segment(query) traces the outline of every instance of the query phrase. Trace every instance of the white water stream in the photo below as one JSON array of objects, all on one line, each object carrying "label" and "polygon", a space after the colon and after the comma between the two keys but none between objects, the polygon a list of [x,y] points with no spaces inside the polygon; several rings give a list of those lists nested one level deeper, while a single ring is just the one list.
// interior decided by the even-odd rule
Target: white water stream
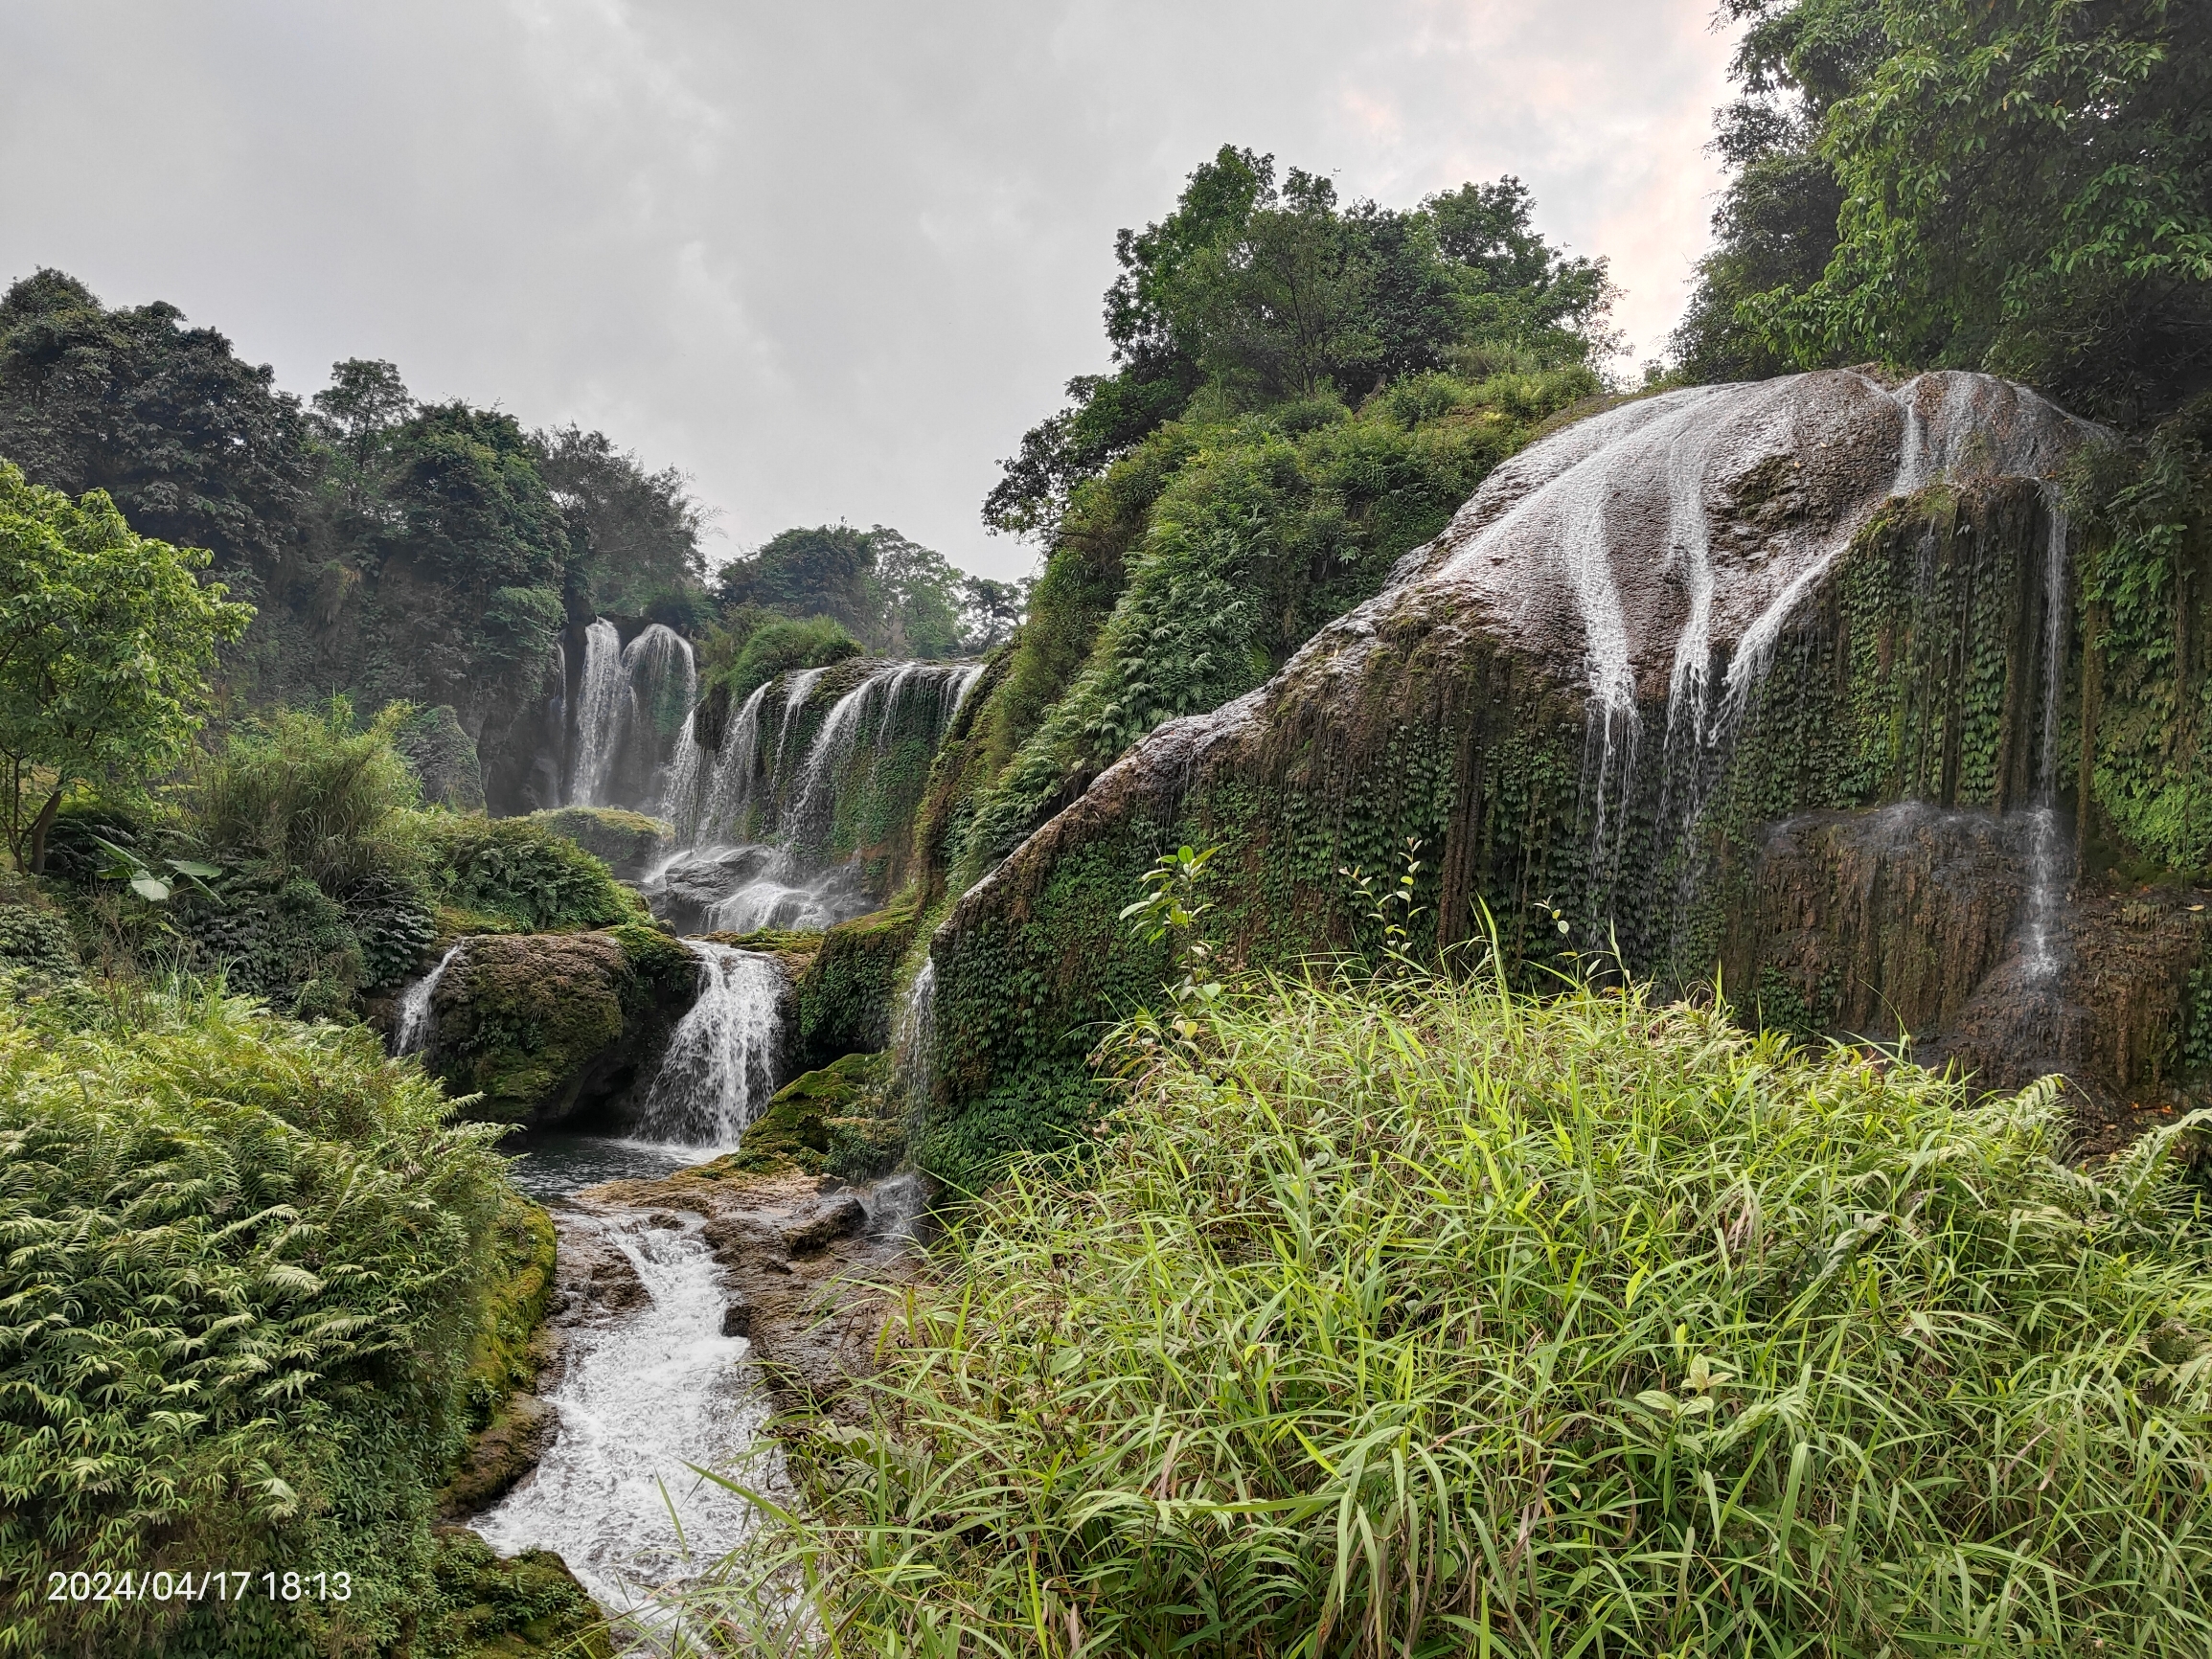
[{"label": "white water stream", "polygon": [[394,1055],[406,1055],[415,1053],[425,1047],[433,1028],[432,998],[440,982],[465,946],[465,940],[448,948],[429,973],[409,985],[402,993],[394,1031]]},{"label": "white water stream", "polygon": [[565,1370],[547,1398],[559,1413],[559,1436],[531,1474],[473,1525],[503,1555],[537,1547],[557,1552],[604,1610],[636,1622],[639,1646],[664,1648],[671,1622],[653,1603],[653,1592],[703,1575],[745,1541],[757,1519],[747,1500],[693,1471],[708,1467],[757,1489],[783,1486],[781,1464],[771,1451],[754,1452],[767,1407],[746,1372],[747,1341],[721,1333],[725,1298],[709,1247],[691,1219],[671,1227],[635,1214],[608,1215],[568,1210],[559,1217],[565,1239],[592,1232],[627,1257],[649,1294],[646,1302],[598,1324],[571,1329]]}]

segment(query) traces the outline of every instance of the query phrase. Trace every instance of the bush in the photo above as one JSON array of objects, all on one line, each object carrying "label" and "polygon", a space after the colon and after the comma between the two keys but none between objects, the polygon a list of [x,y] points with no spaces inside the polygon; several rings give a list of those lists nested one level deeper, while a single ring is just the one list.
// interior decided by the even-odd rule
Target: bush
[{"label": "bush", "polygon": [[[52,1023],[37,1006],[0,1002],[0,1576],[11,1587],[0,1622],[0,1653],[381,1653],[398,1639],[429,1583],[431,1499],[464,1430],[463,1369],[483,1312],[485,1248],[508,1186],[486,1129],[453,1124],[445,1096],[413,1067],[388,1063],[365,1029],[293,1025],[243,1003],[183,992],[143,999],[80,1030]],[[43,1600],[46,1573],[55,1570],[208,1570],[350,1573],[348,1602],[52,1603]]]},{"label": "bush", "polygon": [[334,896],[368,877],[413,872],[421,860],[409,835],[409,809],[419,804],[420,787],[395,741],[416,713],[410,704],[391,704],[364,730],[356,730],[351,705],[337,698],[318,714],[279,709],[235,730],[222,753],[208,763],[199,781],[193,814],[200,842],[216,858],[261,863],[284,873],[298,872]]},{"label": "bush", "polygon": [[1539,1005],[1482,985],[1274,985],[1230,996],[1193,1046],[1138,1028],[1119,1040],[1127,1095],[1087,1159],[1030,1162],[972,1209],[889,1339],[873,1430],[815,1445],[808,1474],[817,1515],[795,1539],[831,1603],[812,1610],[853,1651],[1281,1654],[1806,1654],[2091,1652],[2199,1656],[2212,1639],[2212,1233],[2173,1169],[2186,1126],[2157,1132],[2096,1174],[2066,1166],[2055,1084],[1975,1107],[1960,1083],[1876,1057],[1743,1034],[1724,1014],[1578,989]]},{"label": "bush", "polygon": [[432,857],[431,882],[441,902],[470,914],[466,931],[480,930],[474,922],[483,918],[529,931],[598,928],[641,918],[641,904],[616,882],[603,861],[536,818],[495,819],[433,814],[424,821],[422,833]]},{"label": "bush", "polygon": [[785,672],[828,666],[861,654],[861,646],[840,624],[825,616],[799,621],[771,616],[752,628],[716,677],[727,690],[733,708],[741,704],[760,686]]}]

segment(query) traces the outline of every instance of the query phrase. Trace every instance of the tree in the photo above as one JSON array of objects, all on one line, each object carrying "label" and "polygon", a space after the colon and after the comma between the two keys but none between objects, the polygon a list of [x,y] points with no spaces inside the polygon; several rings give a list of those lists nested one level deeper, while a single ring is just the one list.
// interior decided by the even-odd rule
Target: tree
[{"label": "tree", "polygon": [[331,386],[313,397],[310,422],[335,454],[334,481],[349,507],[358,512],[383,485],[384,461],[394,437],[417,408],[395,365],[383,360],[350,359],[333,364]]},{"label": "tree", "polygon": [[1533,199],[1517,178],[1464,187],[1401,212],[1364,201],[1341,207],[1330,179],[1291,168],[1278,185],[1274,158],[1228,146],[1192,173],[1172,214],[1142,231],[1121,231],[1115,252],[1122,270],[1106,296],[1106,322],[1116,373],[1069,380],[1066,407],[1030,430],[984,503],[984,522],[998,533],[1050,537],[1073,490],[1183,413],[1201,387],[1233,408],[1263,409],[1287,400],[1365,397],[1395,378],[1444,368],[1470,347],[1538,372],[1581,363],[1615,348],[1605,324],[1613,292],[1603,260],[1568,259],[1532,229]]},{"label": "tree", "polygon": [[211,550],[224,567],[252,566],[266,575],[285,570],[296,549],[313,471],[307,424],[297,399],[273,389],[271,369],[240,362],[225,337],[212,329],[186,329],[178,307],[164,303],[110,311],[80,281],[44,268],[11,285],[0,300],[0,447],[33,481],[72,494],[103,489],[141,534]]},{"label": "tree", "polygon": [[962,586],[967,635],[963,649],[977,654],[988,652],[1001,643],[1023,619],[1034,579],[1012,583],[980,577],[968,577]]},{"label": "tree", "polygon": [[698,593],[704,584],[704,562],[700,542],[711,516],[689,493],[690,480],[674,467],[650,473],[634,453],[618,450],[604,434],[572,425],[534,434],[536,466],[562,513],[571,551],[572,584],[588,591],[597,608],[643,615],[656,601],[677,593]]},{"label": "tree", "polygon": [[8,784],[1,801],[10,853],[18,869],[42,872],[47,832],[68,789],[91,782],[129,787],[179,760],[199,723],[208,690],[205,675],[217,643],[237,639],[253,616],[250,607],[226,601],[223,584],[196,580],[209,556],[135,534],[106,494],[93,490],[74,502],[59,491],[27,484],[19,468],[0,462],[0,761]]},{"label": "tree", "polygon": [[954,655],[961,648],[961,575],[941,555],[911,540],[897,530],[875,525],[867,537],[879,623],[869,643],[891,656],[939,659]]},{"label": "tree", "polygon": [[1911,363],[1983,367],[2035,380],[2079,406],[2129,422],[2158,417],[2212,383],[2212,10],[2167,0],[1882,0],[1881,18],[1888,49],[1856,88],[1828,110],[1819,145],[1844,191],[1837,250],[1816,284],[1752,303],[1759,322],[1802,356],[1832,351]]},{"label": "tree", "polygon": [[1676,350],[1692,373],[1717,375],[1878,358],[1905,367],[1974,367],[2031,380],[2074,406],[2131,426],[2161,419],[2212,383],[2212,11],[2175,0],[1728,0],[1726,12],[1751,22],[1734,70],[1745,95],[1722,116],[1719,148],[1738,172],[1715,224],[1720,237]]},{"label": "tree", "polygon": [[733,559],[719,574],[715,596],[724,610],[749,604],[790,618],[829,616],[857,638],[865,639],[876,630],[876,601],[870,582],[872,564],[868,534],[843,524],[784,530],[751,555]]}]

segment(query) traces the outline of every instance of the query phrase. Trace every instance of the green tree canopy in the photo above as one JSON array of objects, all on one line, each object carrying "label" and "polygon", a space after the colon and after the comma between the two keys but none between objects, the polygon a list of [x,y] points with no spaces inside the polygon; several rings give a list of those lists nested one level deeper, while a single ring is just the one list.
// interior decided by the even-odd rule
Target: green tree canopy
[{"label": "green tree canopy", "polygon": [[0,462],[0,765],[6,768],[5,825],[11,855],[19,869],[41,870],[47,831],[67,790],[81,783],[133,785],[180,760],[198,723],[216,646],[243,632],[253,611],[226,600],[223,585],[196,580],[208,555],[136,534],[106,494],[93,490],[75,502],[60,492],[26,484],[19,468]]},{"label": "green tree canopy", "polygon": [[1462,362],[1537,371],[1583,363],[1611,341],[1605,325],[1612,294],[1604,260],[1568,259],[1532,229],[1533,198],[1517,178],[1464,186],[1404,211],[1365,201],[1342,206],[1330,179],[1290,168],[1278,184],[1274,157],[1228,146],[1191,174],[1173,213],[1141,231],[1122,230],[1115,250],[1122,270],[1106,298],[1106,328],[1117,371],[1068,382],[1068,406],[1029,431],[984,505],[986,524],[1007,534],[1045,534],[1059,519],[1071,489],[1185,411],[1200,388],[1209,388],[1232,410],[1255,410],[1291,399],[1363,396],[1387,382]]},{"label": "green tree canopy", "polygon": [[752,554],[729,562],[719,574],[715,597],[726,615],[750,606],[784,618],[829,618],[868,650],[902,657],[945,658],[963,649],[963,602],[965,577],[939,554],[882,524],[863,532],[843,524],[784,531]]},{"label": "green tree canopy", "polygon": [[110,311],[80,281],[43,268],[0,295],[0,449],[33,480],[74,495],[103,489],[141,534],[210,550],[223,565],[279,570],[296,548],[313,470],[306,421],[297,399],[274,389],[270,368],[242,363],[223,335],[211,329],[186,329],[179,309],[163,302]]},{"label": "green tree canopy", "polygon": [[1983,368],[2034,381],[2073,406],[2129,424],[2157,420],[2212,384],[2212,10],[2173,0],[1728,0],[1727,11],[1751,23],[1735,69],[1745,97],[1723,116],[1720,148],[1739,170],[1716,221],[1721,235],[1676,350],[1695,374],[1722,374],[1878,357],[1901,365]]},{"label": "green tree canopy", "polygon": [[571,552],[571,590],[587,591],[595,609],[638,615],[673,594],[697,592],[704,583],[704,562],[700,542],[711,515],[689,493],[689,480],[673,467],[650,472],[634,454],[617,449],[605,435],[572,424],[535,434],[536,467],[562,513]]}]

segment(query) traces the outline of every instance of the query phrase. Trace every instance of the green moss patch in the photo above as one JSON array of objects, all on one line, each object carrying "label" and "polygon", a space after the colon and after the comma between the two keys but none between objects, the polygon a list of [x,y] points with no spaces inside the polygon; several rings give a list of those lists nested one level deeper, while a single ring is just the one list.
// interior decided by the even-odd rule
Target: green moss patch
[{"label": "green moss patch", "polygon": [[890,1044],[899,966],[914,943],[920,924],[919,891],[911,889],[901,903],[832,927],[796,984],[798,1007],[797,1040],[805,1063],[820,1066],[842,1055],[880,1051]]}]

